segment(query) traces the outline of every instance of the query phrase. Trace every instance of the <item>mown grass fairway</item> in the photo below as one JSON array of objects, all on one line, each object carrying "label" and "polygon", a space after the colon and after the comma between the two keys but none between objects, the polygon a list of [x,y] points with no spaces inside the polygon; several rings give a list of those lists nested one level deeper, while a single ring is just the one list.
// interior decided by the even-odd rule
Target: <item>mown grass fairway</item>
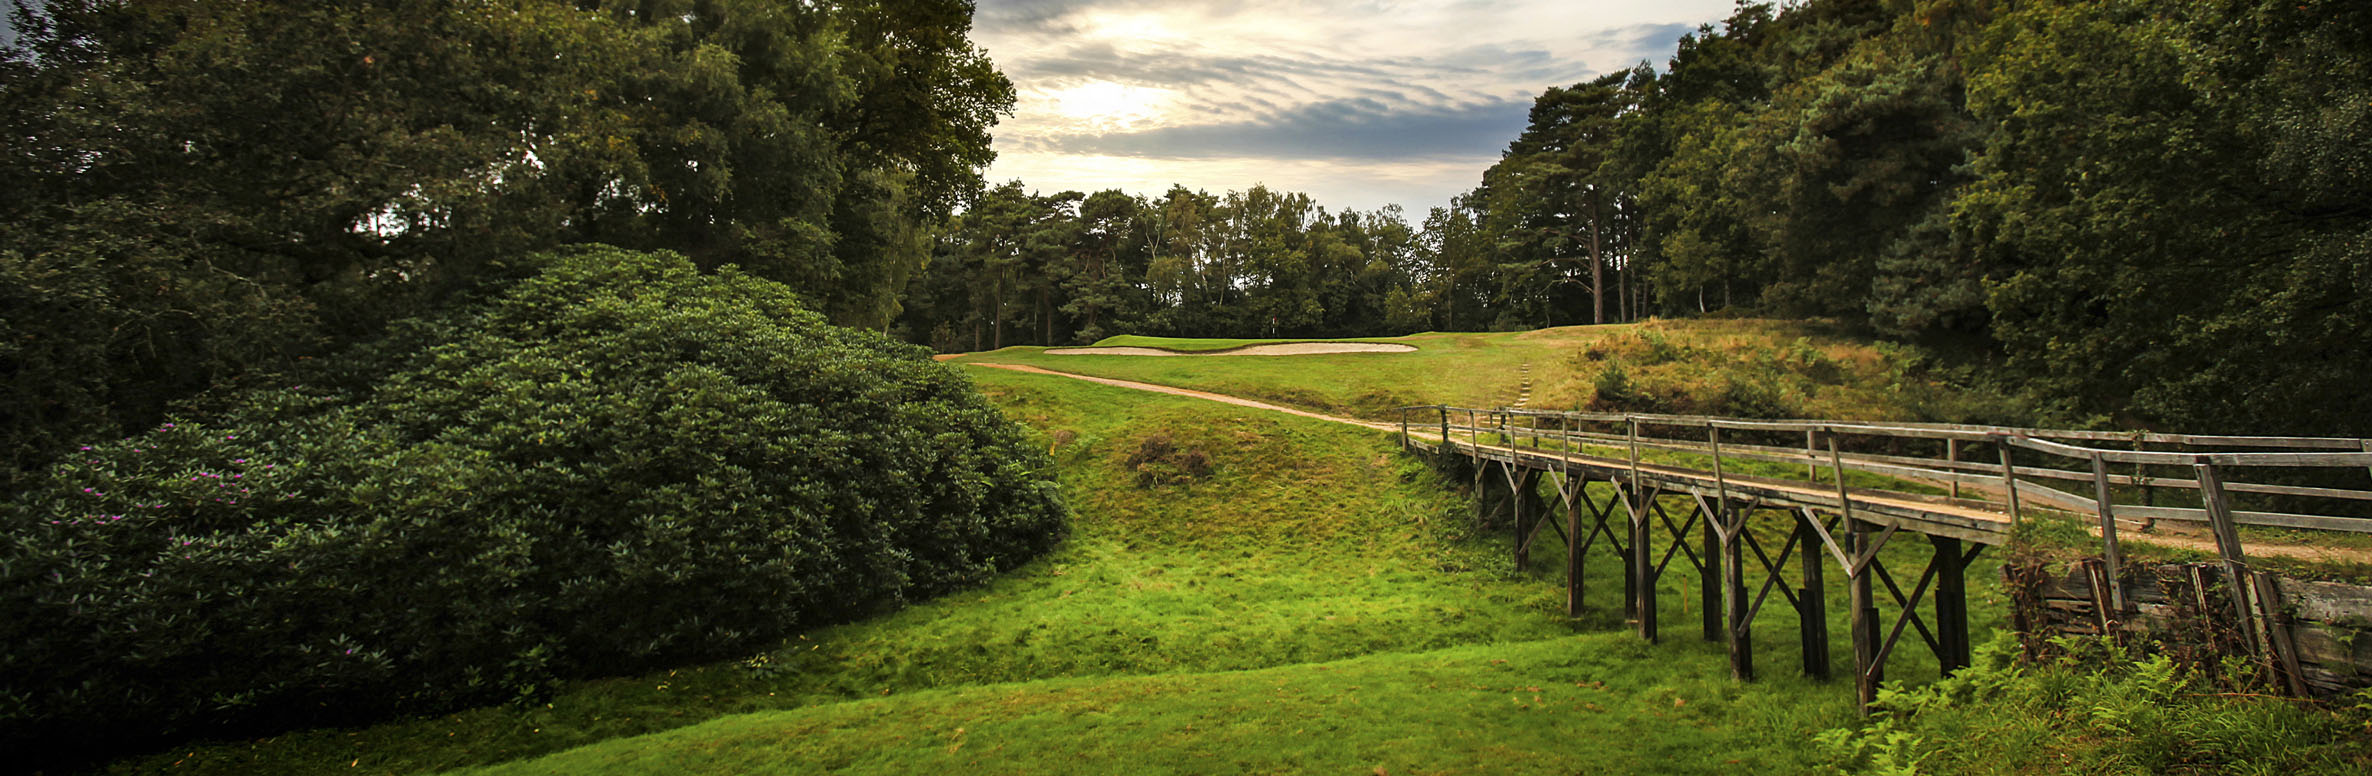
[{"label": "mown grass fairway", "polygon": [[[1513,404],[1527,364],[1533,388],[1528,406],[1535,409],[1610,408],[1636,411],[1850,419],[2023,421],[2022,411],[2009,400],[1955,388],[1918,353],[1837,335],[1811,323],[1757,320],[1688,320],[1491,333],[1436,333],[1349,341],[1405,343],[1419,348],[1415,352],[1196,358],[1153,358],[1119,355],[1050,355],[1041,347],[1014,347],[959,357],[954,360],[1024,364],[1062,371],[1205,390],[1353,417],[1392,420],[1395,407],[1424,404],[1491,407]],[[1276,341],[1115,337],[1097,343],[1199,352]]]}]

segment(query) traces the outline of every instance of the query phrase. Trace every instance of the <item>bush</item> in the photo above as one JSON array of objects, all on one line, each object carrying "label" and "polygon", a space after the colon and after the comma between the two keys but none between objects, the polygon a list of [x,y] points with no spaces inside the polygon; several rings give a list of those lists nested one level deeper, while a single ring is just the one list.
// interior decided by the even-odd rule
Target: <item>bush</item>
[{"label": "bush", "polygon": [[1973,666],[1920,688],[1892,683],[1881,689],[1871,717],[1853,726],[1819,734],[1839,772],[1879,774],[1952,773],[2068,773],[2133,774],[2200,773],[2363,773],[2372,760],[2372,741],[2362,735],[2372,721],[2364,705],[2333,707],[2249,693],[2222,692],[2213,679],[2186,670],[2164,655],[2134,657],[2102,639],[2063,639],[2056,660],[2020,664],[2015,636],[2006,632],[1978,649]]},{"label": "bush", "polygon": [[809,626],[856,617],[979,581],[1048,550],[1066,530],[1046,459],[954,370],[930,362],[921,348],[825,324],[779,285],[727,271],[704,277],[678,256],[581,247],[523,263],[524,277],[449,315],[405,324],[374,352],[335,366],[358,385],[253,391],[220,419],[169,423],[145,435],[83,448],[7,508],[0,581],[0,750],[122,748],[138,739],[352,721],[534,695],[554,681],[748,653]]},{"label": "bush", "polygon": [[1181,447],[1165,433],[1156,433],[1141,440],[1137,449],[1126,457],[1124,465],[1136,473],[1138,486],[1148,488],[1161,486],[1187,484],[1207,478],[1212,470],[1209,458],[1202,450],[1190,447]]}]

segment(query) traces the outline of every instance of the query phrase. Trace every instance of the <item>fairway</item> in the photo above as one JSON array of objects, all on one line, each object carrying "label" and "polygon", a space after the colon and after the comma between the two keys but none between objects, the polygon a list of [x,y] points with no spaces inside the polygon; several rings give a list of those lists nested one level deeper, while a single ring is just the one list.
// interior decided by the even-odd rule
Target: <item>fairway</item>
[{"label": "fairway", "polygon": [[[1522,332],[1430,333],[1326,342],[1402,344],[1416,349],[1407,352],[1314,354],[1282,358],[1149,358],[1027,346],[949,357],[955,363],[1007,363],[1213,392],[1361,419],[1396,422],[1396,407],[1436,404],[1481,407],[1508,406],[1526,398],[1521,387],[1530,381],[1529,408],[1547,410],[1592,408],[1759,417],[2017,422],[2025,418],[2009,400],[1953,382],[1951,375],[1921,371],[1917,354],[1843,335],[1813,323],[1763,320],[1652,320],[1633,324],[1563,327]],[[1289,341],[1115,337],[1095,343],[1099,347],[1147,347],[1194,354]]]}]

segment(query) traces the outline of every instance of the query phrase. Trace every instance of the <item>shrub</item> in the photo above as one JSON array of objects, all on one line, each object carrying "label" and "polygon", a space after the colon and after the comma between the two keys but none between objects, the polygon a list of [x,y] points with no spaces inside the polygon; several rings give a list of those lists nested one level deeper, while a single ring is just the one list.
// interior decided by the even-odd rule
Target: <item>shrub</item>
[{"label": "shrub", "polygon": [[2218,691],[2210,679],[2184,670],[2166,655],[2131,656],[2107,641],[2067,639],[2054,660],[2020,664],[2016,638],[2006,633],[1978,648],[1973,666],[1920,688],[1893,683],[1881,689],[1871,717],[1853,726],[1826,731],[1817,738],[1829,747],[1834,769],[1847,773],[1895,774],[1930,773],[2361,773],[2372,760],[2372,745],[2361,735],[2371,721],[2363,708],[2335,708],[2275,697]]},{"label": "shrub", "polygon": [[1047,550],[1066,529],[1046,459],[954,370],[931,362],[920,348],[825,324],[781,286],[730,270],[704,277],[678,256],[581,247],[522,263],[521,278],[446,316],[404,324],[380,347],[336,367],[361,385],[254,390],[216,420],[179,420],[137,437],[85,447],[7,507],[0,579],[0,750],[118,748],[139,738],[351,721],[536,694],[556,680],[748,653],[811,625],[852,618],[978,581]]},{"label": "shrub", "polygon": [[1660,412],[1668,408],[1664,402],[1638,382],[1631,379],[1618,361],[1608,361],[1593,379],[1590,407],[1602,411]]},{"label": "shrub", "polygon": [[1212,471],[1208,455],[1198,448],[1181,447],[1166,434],[1157,433],[1141,440],[1137,448],[1126,457],[1123,465],[1136,472],[1138,486],[1146,487],[1187,484],[1207,478]]}]

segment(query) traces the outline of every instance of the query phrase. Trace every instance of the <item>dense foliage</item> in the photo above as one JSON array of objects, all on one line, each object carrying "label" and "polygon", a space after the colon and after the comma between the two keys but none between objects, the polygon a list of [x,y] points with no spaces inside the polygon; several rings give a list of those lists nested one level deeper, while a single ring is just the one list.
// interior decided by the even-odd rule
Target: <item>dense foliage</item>
[{"label": "dense foliage", "polygon": [[587,247],[504,268],[527,276],[481,302],[397,326],[392,337],[320,370],[329,381],[250,391],[218,419],[168,422],[143,435],[85,446],[6,508],[0,570],[0,749],[69,751],[199,730],[316,724],[534,695],[555,678],[611,673],[767,649],[798,629],[857,616],[984,579],[1049,549],[1066,529],[1045,456],[957,373],[882,335],[829,326],[784,286],[730,269],[705,276],[682,257]]},{"label": "dense foliage", "polygon": [[681,252],[706,269],[728,264],[789,285],[835,323],[878,327],[896,314],[896,296],[927,259],[929,229],[978,189],[977,170],[991,159],[987,129],[1013,102],[1012,88],[968,38],[968,0],[857,0],[829,3],[723,0],[318,3],[304,0],[50,0],[10,4],[17,41],[0,51],[0,392],[0,487],[71,440],[151,426],[174,400],[376,337],[386,321],[418,314],[477,281],[492,260],[583,241]]},{"label": "dense foliage", "polygon": [[2248,433],[2372,435],[2371,367],[2352,334],[2372,326],[2372,4],[2344,0],[1808,0],[1783,6],[1744,2],[1727,22],[1686,36],[1662,70],[1645,65],[1545,91],[1526,126],[1474,190],[1412,225],[1395,212],[1328,214],[1301,196],[1257,188],[1220,197],[1178,188],[1150,201],[1119,193],[1034,195],[1008,185],[942,242],[905,318],[908,338],[946,348],[1089,341],[1113,332],[1215,337],[1374,336],[1436,330],[1509,329],[1713,312],[1835,319],[1886,336],[1997,356],[2044,403],[2120,423]]},{"label": "dense foliage", "polygon": [[2319,704],[2257,693],[2250,680],[2227,679],[2159,654],[2135,659],[2113,644],[2063,637],[2053,658],[2020,662],[2015,638],[2005,633],[1978,649],[1975,664],[1935,683],[1914,687],[1892,685],[1880,690],[1873,715],[1855,727],[1828,730],[1819,737],[1836,757],[1836,772],[1888,776],[1919,774],[2175,774],[2242,773],[2355,774],[2372,765],[2372,697],[2362,694]]},{"label": "dense foliage", "polygon": [[1533,124],[1475,196],[1501,247],[1536,222],[1560,232],[1610,234],[1609,259],[1637,271],[1654,312],[1740,307],[1771,315],[1838,317],[1899,338],[1974,341],[2001,355],[2043,395],[2135,423],[2260,433],[2372,434],[2372,403],[2352,387],[2372,377],[2348,336],[2372,320],[2372,43],[2372,7],[2350,2],[2107,0],[1813,0],[1780,8],[1744,2],[1726,24],[1684,37],[1670,66],[1549,91],[1536,107]]},{"label": "dense foliage", "polygon": [[[1398,209],[1330,214],[1304,194],[1280,192],[1261,186],[1221,196],[1175,187],[1156,200],[1118,192],[1034,194],[1017,181],[989,190],[938,244],[929,269],[912,286],[901,323],[908,338],[946,350],[983,350],[1007,345],[1091,342],[1116,333],[1222,337],[1373,336],[1388,330],[1417,331],[1432,325],[1433,314],[1415,292],[1422,245]],[[1484,328],[1488,321],[1455,319],[1440,328]]]}]

